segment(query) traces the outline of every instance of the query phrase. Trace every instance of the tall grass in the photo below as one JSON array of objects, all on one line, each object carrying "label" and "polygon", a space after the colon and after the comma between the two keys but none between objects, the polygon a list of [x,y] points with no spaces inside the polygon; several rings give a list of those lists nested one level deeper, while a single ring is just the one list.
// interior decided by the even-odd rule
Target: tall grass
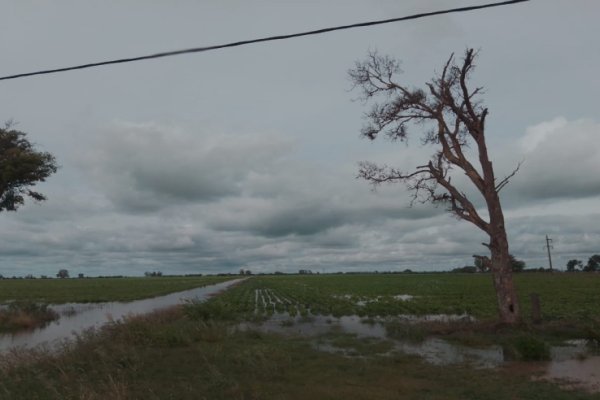
[{"label": "tall grass", "polygon": [[384,356],[368,356],[375,352],[385,353],[388,349],[384,343],[367,343],[352,337],[330,337],[348,348],[360,348],[359,357],[349,357],[339,354],[318,352],[309,338],[284,338],[253,331],[238,331],[235,324],[209,319],[188,319],[180,307],[112,323],[103,329],[86,331],[76,341],[68,343],[57,354],[42,350],[13,352],[0,358],[0,399],[26,399],[183,399],[350,399],[517,399],[540,398],[551,400],[590,399],[595,397],[579,392],[565,392],[549,383],[531,381],[528,376],[505,369],[489,372],[476,371],[462,366],[447,368],[428,365],[414,357],[397,354]]},{"label": "tall grass", "polygon": [[47,304],[40,304],[28,301],[11,302],[6,308],[0,310],[0,332],[12,332],[20,330],[28,330],[44,326],[59,317],[56,312],[49,308]]}]

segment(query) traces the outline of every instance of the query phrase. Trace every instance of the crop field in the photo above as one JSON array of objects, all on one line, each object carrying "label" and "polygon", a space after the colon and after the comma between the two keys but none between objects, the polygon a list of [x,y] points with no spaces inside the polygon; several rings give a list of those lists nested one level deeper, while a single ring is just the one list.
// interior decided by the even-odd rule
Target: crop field
[{"label": "crop field", "polygon": [[[588,321],[600,321],[600,274],[517,274],[516,280],[527,319],[529,292],[540,295],[545,320],[559,321],[557,325],[584,327],[575,336],[545,335],[546,323],[532,329],[530,324],[507,329],[483,322],[479,331],[477,323],[448,323],[450,331],[434,322],[430,331],[416,324],[394,324],[394,319],[346,318],[369,330],[385,324],[386,337],[367,337],[341,329],[338,316],[357,314],[364,317],[436,314],[469,314],[482,321],[496,317],[494,292],[489,274],[427,274],[391,274],[289,275],[253,276],[205,302],[195,302],[141,316],[131,316],[85,332],[75,341],[65,344],[57,353],[42,349],[11,352],[0,358],[0,398],[21,399],[161,399],[165,398],[188,399],[398,399],[508,399],[591,400],[600,397],[584,388],[541,379],[547,369],[549,347],[568,339],[599,336],[600,326],[586,325]],[[218,282],[231,277],[154,278],[39,280],[0,281],[15,296],[19,285],[25,300],[50,299],[53,292],[59,293],[53,301],[112,300],[129,293],[134,298]],[[449,346],[451,356],[466,346],[474,346],[470,351],[480,354],[490,346],[511,352],[507,363],[488,369],[479,369],[465,360],[450,364],[435,364],[424,359],[421,352],[408,352],[408,347],[430,349],[430,344]],[[325,330],[304,334],[303,327],[324,321]],[[598,359],[597,348],[576,360],[580,362]],[[287,319],[286,314],[307,317]],[[88,296],[78,295],[77,287]],[[261,329],[277,326],[277,330]]]},{"label": "crop field", "polygon": [[[269,276],[254,277],[222,295],[218,300],[231,309],[243,314],[268,315],[275,313],[288,313],[292,316],[297,315],[315,314],[339,316],[345,315],[376,316],[439,314],[468,314],[481,319],[494,318],[496,314],[496,303],[491,276],[487,274],[436,274],[381,274],[347,275]],[[581,320],[600,315],[600,274],[558,274],[524,273],[515,275],[524,317],[530,314],[530,294],[537,293],[541,299],[543,318],[548,319],[574,319]]]},{"label": "crop field", "polygon": [[214,276],[172,277],[108,278],[60,279],[0,279],[0,304],[12,301],[25,301],[49,303],[92,302],[117,301],[128,301],[152,297],[199,287],[232,279],[232,277]]}]

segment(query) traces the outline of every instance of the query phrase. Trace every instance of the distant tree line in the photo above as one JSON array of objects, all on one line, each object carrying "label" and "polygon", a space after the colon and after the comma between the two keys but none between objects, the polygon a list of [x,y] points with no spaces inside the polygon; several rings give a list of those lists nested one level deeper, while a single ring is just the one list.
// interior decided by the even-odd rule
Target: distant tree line
[{"label": "distant tree line", "polygon": [[600,254],[593,254],[588,260],[585,266],[582,261],[577,259],[572,259],[567,262],[566,267],[568,272],[584,271],[585,272],[593,272],[600,271]]},{"label": "distant tree line", "polygon": [[[585,265],[582,260],[574,259],[569,260],[566,264],[566,268],[567,272],[576,272],[580,271],[585,272],[600,272],[600,254],[595,254],[590,257]],[[470,273],[483,272],[489,272],[489,259],[484,256],[474,255],[474,265],[461,267],[452,269],[452,272]],[[523,261],[518,259],[512,255],[510,255],[511,266],[513,272],[520,272],[524,271],[531,272],[545,272],[551,270],[542,267],[535,269],[528,269],[526,263]]]},{"label": "distant tree line", "polygon": [[[474,266],[466,266],[453,269],[452,272],[470,273],[483,272],[489,272],[490,268],[491,262],[489,258],[485,256],[473,255],[474,261]],[[526,267],[526,263],[523,261],[518,259],[510,253],[509,258],[512,272],[522,272]]]}]

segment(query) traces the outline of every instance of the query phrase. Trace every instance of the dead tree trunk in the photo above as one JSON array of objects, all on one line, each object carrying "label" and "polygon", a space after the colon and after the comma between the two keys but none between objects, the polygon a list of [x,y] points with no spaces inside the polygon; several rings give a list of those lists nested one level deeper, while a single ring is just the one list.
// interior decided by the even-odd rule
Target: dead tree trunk
[{"label": "dead tree trunk", "polygon": [[[518,168],[510,175],[497,184],[492,164],[488,154],[482,127],[482,132],[477,143],[484,184],[483,194],[487,206],[489,217],[489,223],[482,229],[489,235],[490,241],[488,246],[491,254],[490,268],[492,273],[500,321],[507,324],[519,323],[520,315],[519,303],[513,279],[512,265],[510,257],[509,246],[504,217],[499,195],[499,191],[507,184],[509,179],[517,172]],[[487,108],[483,115],[484,119],[487,112]]]},{"label": "dead tree trunk", "polygon": [[509,324],[513,324],[518,322],[520,317],[519,303],[515,286],[513,281],[512,270],[506,233],[503,227],[491,236],[492,240],[490,241],[491,261],[491,270],[497,299],[498,311],[501,322]]}]

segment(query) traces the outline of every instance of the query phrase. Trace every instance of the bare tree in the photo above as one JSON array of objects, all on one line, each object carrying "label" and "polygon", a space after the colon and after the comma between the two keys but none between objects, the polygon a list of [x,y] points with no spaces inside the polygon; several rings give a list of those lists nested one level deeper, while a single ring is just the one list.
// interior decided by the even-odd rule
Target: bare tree
[{"label": "bare tree", "polygon": [[[354,85],[362,90],[362,98],[365,102],[376,97],[383,97],[384,101],[375,104],[366,115],[367,123],[362,130],[361,134],[373,141],[382,133],[392,140],[405,141],[410,127],[419,124],[426,127],[422,142],[435,148],[435,152],[429,161],[412,171],[404,172],[396,168],[365,162],[360,163],[359,176],[374,184],[404,182],[413,193],[413,200],[448,205],[448,211],[458,218],[472,223],[489,236],[489,243],[483,243],[491,252],[490,268],[496,292],[500,319],[504,323],[514,324],[519,320],[519,304],[512,276],[509,248],[499,193],[507,184],[518,168],[501,180],[496,179],[485,141],[485,124],[488,111],[479,98],[483,88],[469,88],[467,84],[474,67],[475,51],[469,48],[459,64],[452,54],[440,74],[427,83],[424,89],[410,88],[396,82],[395,77],[400,71],[399,62],[387,56],[370,53],[365,61],[357,63],[349,73]],[[452,181],[453,171],[463,172],[485,201],[487,208],[487,220],[463,191]]]}]

